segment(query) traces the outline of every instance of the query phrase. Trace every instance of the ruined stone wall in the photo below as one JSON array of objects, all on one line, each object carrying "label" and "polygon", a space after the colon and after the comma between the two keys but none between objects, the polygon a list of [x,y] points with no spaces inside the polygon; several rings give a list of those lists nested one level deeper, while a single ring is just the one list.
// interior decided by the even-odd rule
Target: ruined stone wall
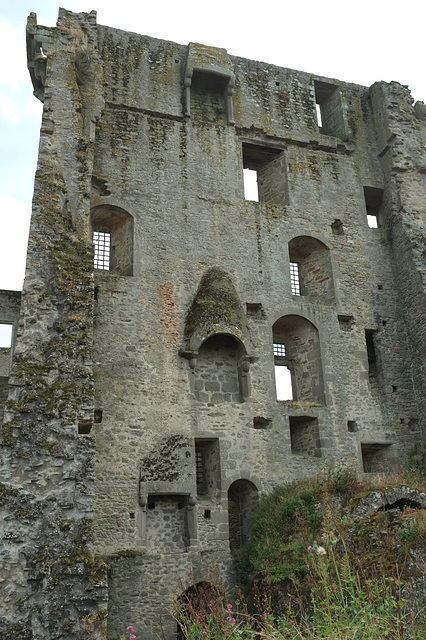
[{"label": "ruined stone wall", "polygon": [[[88,232],[88,183],[90,179],[92,129],[96,111],[91,100],[96,64],[96,27],[93,15],[73,16],[61,11],[57,29],[37,28],[33,13],[28,21],[28,51],[30,64],[39,65],[33,81],[37,95],[44,100],[44,107],[27,258],[27,273],[22,296],[20,328],[15,350],[1,435],[0,505],[2,522],[1,576],[4,588],[0,606],[0,630],[3,638],[81,638],[82,617],[106,606],[105,567],[94,555],[93,524],[93,442],[80,434],[93,419],[93,383],[91,362],[93,295],[93,251]],[[47,57],[39,51],[41,47],[50,53]]]},{"label": "ruined stone wall", "polygon": [[[21,316],[21,330],[3,434],[3,509],[12,524],[18,520],[17,501],[29,503],[19,541],[7,537],[6,573],[16,570],[0,619],[7,630],[15,619],[29,638],[55,637],[50,602],[64,603],[71,588],[73,605],[55,614],[56,626],[68,625],[65,638],[77,638],[83,614],[107,608],[101,560],[108,566],[108,626],[115,639],[131,621],[140,637],[173,636],[177,628],[167,610],[170,597],[200,581],[223,580],[231,595],[234,582],[230,545],[242,544],[249,534],[248,514],[259,493],[282,483],[317,473],[325,464],[354,465],[360,474],[396,468],[423,435],[425,329],[422,244],[424,220],[424,123],[421,107],[412,108],[408,91],[395,83],[367,88],[227,55],[227,51],[192,43],[184,46],[96,25],[95,14],[73,14],[61,10],[57,28],[46,29],[29,20],[29,65],[36,93],[44,102],[40,153]],[[284,341],[298,394],[291,401],[276,401],[273,341]],[[109,247],[105,263],[93,271],[92,233],[104,234]],[[258,172],[259,202],[244,199],[243,167]],[[292,293],[289,261],[300,264],[301,296]],[[368,228],[367,211],[377,216],[379,229]],[[24,608],[18,605],[30,590],[29,583],[36,586]],[[317,125],[316,102],[324,115],[322,129]],[[46,597],[42,606],[36,589],[42,586]]]}]

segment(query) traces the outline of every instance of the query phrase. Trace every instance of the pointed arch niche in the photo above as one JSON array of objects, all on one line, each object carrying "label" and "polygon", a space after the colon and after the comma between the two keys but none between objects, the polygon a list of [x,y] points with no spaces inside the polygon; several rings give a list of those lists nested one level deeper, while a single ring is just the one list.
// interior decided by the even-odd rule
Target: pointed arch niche
[{"label": "pointed arch niche", "polygon": [[334,287],[333,282],[330,252],[327,246],[317,239],[309,236],[297,236],[288,243],[291,280],[291,290],[293,295],[308,296],[312,296],[324,302],[331,302],[334,298]]},{"label": "pointed arch niche", "polygon": [[191,387],[196,399],[200,402],[211,404],[219,404],[227,402],[243,402],[249,394],[249,369],[250,361],[245,347],[247,331],[245,314],[232,280],[225,272],[218,268],[212,268],[203,277],[186,319],[185,332],[185,348],[179,353],[190,361]]},{"label": "pointed arch niche", "polygon": [[[324,389],[319,336],[318,331],[310,321],[300,315],[286,315],[278,319],[273,326],[274,362],[277,382],[277,370],[284,365],[289,370],[291,379],[291,397],[281,398],[277,388],[277,400],[286,399],[301,402],[311,402],[324,404]],[[282,345],[283,356],[276,355],[277,345]]]}]

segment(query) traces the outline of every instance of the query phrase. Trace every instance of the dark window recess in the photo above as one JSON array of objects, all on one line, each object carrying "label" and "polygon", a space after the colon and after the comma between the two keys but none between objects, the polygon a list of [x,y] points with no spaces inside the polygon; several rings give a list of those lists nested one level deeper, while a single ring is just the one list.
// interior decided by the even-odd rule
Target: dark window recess
[{"label": "dark window recess", "polygon": [[85,435],[86,435],[90,434],[92,426],[92,421],[90,420],[83,420],[78,422],[78,434]]},{"label": "dark window recess", "polygon": [[155,502],[151,501],[148,501],[148,509],[150,510],[154,510],[155,508]]},{"label": "dark window recess", "polygon": [[271,427],[272,421],[271,419],[266,418],[259,416],[255,416],[253,419],[253,428],[258,429],[267,429]]},{"label": "dark window recess", "polygon": [[303,454],[317,457],[321,457],[321,453],[318,421],[316,417],[301,416],[290,416],[289,419],[291,446],[292,453],[297,454]]},{"label": "dark window recess", "polygon": [[318,125],[321,133],[332,136],[341,137],[345,132],[344,122],[341,101],[340,89],[338,85],[331,84],[315,80],[314,83]]},{"label": "dark window recess", "polygon": [[219,443],[218,439],[195,439],[195,454],[196,474],[197,494],[200,498],[214,500],[218,498],[220,486],[220,466]]},{"label": "dark window recess", "polygon": [[[284,205],[288,202],[287,191],[286,168],[284,154],[282,149],[261,146],[249,143],[242,143],[243,165],[243,170],[249,174],[253,173],[252,180],[250,175],[245,174],[245,183],[247,187],[245,190],[245,199],[271,203],[280,205]],[[255,183],[257,180],[257,194],[252,191],[256,187],[250,185]],[[250,193],[246,190],[250,187]]]},{"label": "dark window recess", "polygon": [[226,92],[229,80],[228,76],[213,73],[203,70],[194,70],[191,80],[190,93],[190,114],[192,119],[198,121],[206,121],[218,124],[225,125],[228,121]]},{"label": "dark window recess", "polygon": [[101,423],[102,422],[103,412],[101,409],[95,409],[94,412],[94,423],[97,424]]},{"label": "dark window recess", "polygon": [[246,303],[246,310],[247,316],[258,318],[260,318],[264,315],[263,312],[262,304],[260,303]]},{"label": "dark window recess", "polygon": [[211,518],[211,510],[207,509],[205,510],[204,511],[204,518],[208,520],[212,519]]},{"label": "dark window recess", "polygon": [[348,432],[353,433],[357,432],[357,422],[352,420],[348,420],[347,423]]},{"label": "dark window recess", "polygon": [[383,189],[372,187],[364,186],[364,195],[367,218],[368,226],[371,228],[376,228],[381,226],[381,214],[383,194]]},{"label": "dark window recess", "polygon": [[355,322],[354,317],[351,315],[338,315],[338,320],[340,329],[343,331],[351,331]]},{"label": "dark window recess", "polygon": [[392,443],[361,443],[361,449],[363,465],[363,471],[366,473],[378,473],[389,472],[392,465]]},{"label": "dark window recess", "polygon": [[368,364],[368,374],[370,382],[377,382],[377,359],[375,345],[374,340],[374,336],[375,332],[370,330],[366,330],[365,333],[366,346],[367,350]]},{"label": "dark window recess", "polygon": [[332,231],[333,235],[340,236],[344,235],[344,229],[342,221],[339,219],[335,219],[331,226]]}]

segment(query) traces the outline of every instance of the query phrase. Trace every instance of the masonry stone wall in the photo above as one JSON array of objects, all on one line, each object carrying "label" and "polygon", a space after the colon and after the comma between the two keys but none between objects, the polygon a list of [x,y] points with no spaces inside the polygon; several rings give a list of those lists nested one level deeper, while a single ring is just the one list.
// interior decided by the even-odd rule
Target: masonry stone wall
[{"label": "masonry stone wall", "polygon": [[[8,637],[79,639],[84,614],[104,611],[112,638],[118,638],[130,621],[142,638],[175,637],[176,625],[168,612],[169,599],[196,584],[221,577],[231,595],[234,582],[231,551],[250,535],[248,515],[258,496],[277,485],[317,473],[325,464],[352,465],[362,474],[395,469],[425,437],[425,268],[424,257],[426,124],[421,103],[413,107],[409,90],[396,83],[377,83],[369,88],[227,55],[227,51],[194,43],[184,46],[95,24],[97,14],[74,14],[61,9],[56,28],[41,27],[32,13],[28,22],[28,63],[36,97],[44,101],[39,160],[19,330],[2,431],[1,510],[7,524],[3,536],[4,575],[12,577],[6,599],[0,605],[0,630]],[[276,400],[274,340],[283,341],[297,392],[291,401]],[[92,232],[106,233],[110,254],[103,269],[94,269]],[[258,172],[259,202],[244,200],[243,168]],[[291,292],[290,261],[300,264],[300,296]],[[367,211],[378,217],[379,228],[368,227]],[[317,126],[316,103],[322,111],[322,127]],[[12,532],[17,521],[21,524],[19,537]]]}]

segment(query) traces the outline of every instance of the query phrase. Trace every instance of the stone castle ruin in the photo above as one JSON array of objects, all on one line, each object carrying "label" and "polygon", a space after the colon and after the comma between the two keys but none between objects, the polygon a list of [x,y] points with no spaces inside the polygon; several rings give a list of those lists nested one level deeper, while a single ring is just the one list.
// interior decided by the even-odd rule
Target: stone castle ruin
[{"label": "stone castle ruin", "polygon": [[[228,55],[225,50],[194,43],[185,46],[97,25],[95,12],[76,14],[60,9],[56,28],[41,27],[32,13],[27,24],[28,65],[36,97],[44,103],[24,292],[0,292],[0,323],[14,325],[12,349],[0,350],[1,452],[1,563],[0,636],[7,639],[82,639],[82,617],[107,611],[109,632],[116,639],[130,622],[142,639],[175,638],[176,624],[166,611],[171,597],[219,575],[232,593],[233,578],[232,552],[250,537],[250,515],[259,495],[278,484],[313,475],[329,464],[355,466],[361,475],[398,469],[425,438],[426,392],[426,154],[426,108],[398,83],[378,82],[369,88]],[[256,177],[258,198],[246,195],[243,174]]]}]

